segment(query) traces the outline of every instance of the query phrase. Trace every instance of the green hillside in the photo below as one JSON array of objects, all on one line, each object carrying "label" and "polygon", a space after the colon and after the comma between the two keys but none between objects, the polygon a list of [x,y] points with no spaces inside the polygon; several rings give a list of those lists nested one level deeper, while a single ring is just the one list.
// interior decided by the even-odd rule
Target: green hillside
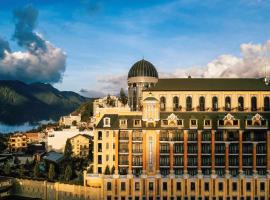
[{"label": "green hillside", "polygon": [[20,124],[26,122],[36,122],[42,120],[47,120],[49,119],[58,120],[60,116],[69,114],[75,110],[83,103],[88,101],[89,99],[81,96],[74,92],[62,92],[56,89],[49,84],[40,83],[26,84],[22,82],[18,81],[0,81],[0,122],[7,124]]}]

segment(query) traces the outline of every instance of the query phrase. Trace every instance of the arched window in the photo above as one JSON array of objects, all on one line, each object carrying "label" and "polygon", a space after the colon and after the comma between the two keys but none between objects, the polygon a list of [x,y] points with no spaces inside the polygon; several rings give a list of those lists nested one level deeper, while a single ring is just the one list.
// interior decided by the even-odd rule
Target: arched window
[{"label": "arched window", "polygon": [[231,109],[231,99],[228,95],[225,99],[225,111],[230,111]]},{"label": "arched window", "polygon": [[218,111],[218,99],[215,95],[212,99],[212,110],[214,111]]},{"label": "arched window", "polygon": [[257,99],[254,95],[251,99],[251,111],[257,111]]},{"label": "arched window", "polygon": [[179,109],[179,99],[176,95],[174,98],[173,96],[173,109],[174,111],[178,111]]},{"label": "arched window", "polygon": [[160,100],[160,109],[161,111],[165,111],[166,109],[166,98],[165,97],[161,97]]},{"label": "arched window", "polygon": [[188,96],[186,99],[186,111],[191,111],[192,109],[192,97]]},{"label": "arched window", "polygon": [[268,97],[264,97],[264,111],[270,111],[270,98]]},{"label": "arched window", "polygon": [[201,96],[199,99],[199,110],[201,111],[205,111],[205,97]]},{"label": "arched window", "polygon": [[238,99],[238,111],[244,111],[244,99],[241,95]]}]

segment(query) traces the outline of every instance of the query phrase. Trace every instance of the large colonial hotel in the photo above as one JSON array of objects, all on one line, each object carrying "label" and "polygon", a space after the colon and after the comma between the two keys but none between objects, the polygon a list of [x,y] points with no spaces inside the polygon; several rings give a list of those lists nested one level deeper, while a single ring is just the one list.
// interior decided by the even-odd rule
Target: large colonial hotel
[{"label": "large colonial hotel", "polygon": [[124,107],[98,109],[96,113],[96,125],[94,131],[94,156],[93,173],[85,173],[85,186],[96,188],[99,193],[100,199],[117,200],[149,200],[157,199],[166,200],[193,200],[197,199],[210,200],[237,200],[270,199],[270,133],[269,129],[270,107],[270,84],[268,78],[248,79],[219,78],[213,79],[199,78],[159,79],[157,70],[151,63],[143,59],[133,65],[128,74],[128,106]]}]

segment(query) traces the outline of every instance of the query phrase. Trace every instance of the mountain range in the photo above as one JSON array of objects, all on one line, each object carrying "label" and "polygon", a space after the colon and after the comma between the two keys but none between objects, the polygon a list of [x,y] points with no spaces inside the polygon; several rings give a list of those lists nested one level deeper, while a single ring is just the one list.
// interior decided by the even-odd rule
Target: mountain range
[{"label": "mountain range", "polygon": [[68,91],[60,91],[53,87],[52,85],[43,83],[35,83],[27,84],[20,81],[12,81],[0,80],[0,123],[8,124],[10,125],[21,124],[26,122],[33,123],[43,120],[58,120],[60,116],[66,115],[70,113],[79,108],[81,104],[91,101],[91,99],[82,96],[74,92]]}]

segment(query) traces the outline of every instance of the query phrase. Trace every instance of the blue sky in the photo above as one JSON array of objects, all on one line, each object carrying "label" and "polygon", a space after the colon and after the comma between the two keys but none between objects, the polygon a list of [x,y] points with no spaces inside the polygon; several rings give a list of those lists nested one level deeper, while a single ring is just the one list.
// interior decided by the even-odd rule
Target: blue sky
[{"label": "blue sky", "polygon": [[124,86],[127,73],[132,64],[143,57],[153,63],[157,68],[161,76],[170,76],[178,71],[196,67],[200,68],[205,66],[222,55],[231,55],[241,59],[240,45],[245,44],[264,44],[270,37],[270,0],[184,0],[176,1],[128,0],[124,1],[116,0],[69,0],[31,0],[0,0],[0,37],[9,40],[12,51],[22,50],[12,38],[14,27],[12,12],[16,8],[31,4],[39,11],[38,25],[35,31],[41,34],[44,38],[57,47],[61,48],[67,55],[66,69],[61,82],[53,85],[61,90],[70,90],[78,92],[82,89],[88,90],[89,94],[114,93]]}]

